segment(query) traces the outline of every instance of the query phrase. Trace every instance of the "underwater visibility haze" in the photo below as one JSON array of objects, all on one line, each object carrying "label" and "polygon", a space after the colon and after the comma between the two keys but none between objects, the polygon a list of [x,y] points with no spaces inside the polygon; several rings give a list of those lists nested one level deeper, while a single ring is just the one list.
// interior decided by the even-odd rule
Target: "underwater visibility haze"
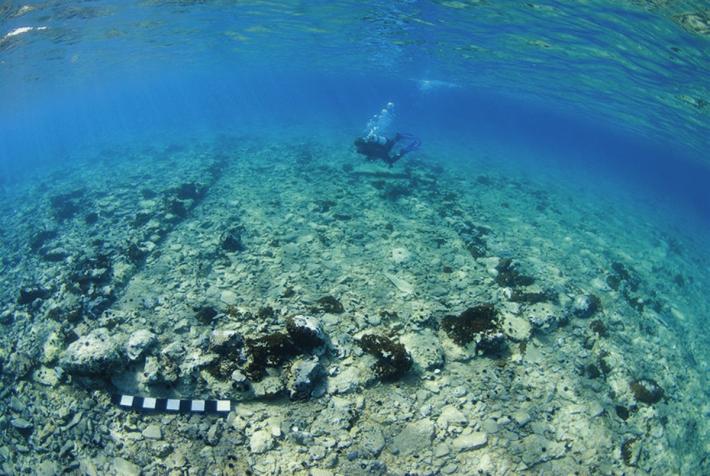
[{"label": "underwater visibility haze", "polygon": [[0,2],[0,474],[83,475],[279,474],[326,475],[710,474],[710,245],[710,10],[705,2],[668,0],[504,1],[66,1]]}]

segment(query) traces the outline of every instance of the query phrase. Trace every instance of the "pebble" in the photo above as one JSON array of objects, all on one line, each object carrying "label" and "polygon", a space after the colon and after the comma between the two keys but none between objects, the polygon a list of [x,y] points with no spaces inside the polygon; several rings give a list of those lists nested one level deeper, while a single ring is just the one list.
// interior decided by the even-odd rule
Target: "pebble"
[{"label": "pebble", "polygon": [[162,434],[161,427],[157,424],[150,424],[143,430],[142,435],[147,439],[153,439],[158,440],[162,438]]},{"label": "pebble", "polygon": [[453,446],[460,451],[464,451],[468,450],[481,448],[487,444],[487,437],[486,433],[480,432],[472,432],[474,433],[465,434],[458,437],[453,441]]},{"label": "pebble", "polygon": [[250,449],[252,453],[260,454],[272,449],[274,444],[272,435],[270,430],[260,430],[253,433],[250,439]]},{"label": "pebble", "polygon": [[482,429],[487,433],[496,433],[499,429],[498,425],[495,420],[489,418],[489,419],[484,420],[481,426]]},{"label": "pebble", "polygon": [[220,296],[220,300],[226,304],[229,305],[235,305],[237,302],[237,295],[233,291],[227,290],[225,290],[221,292]]},{"label": "pebble", "polygon": [[463,397],[467,394],[467,390],[465,386],[458,386],[453,388],[451,392],[452,396],[456,397],[457,398]]},{"label": "pebble", "polygon": [[433,455],[438,458],[444,457],[450,453],[450,449],[449,448],[445,443],[442,443],[435,446]]},{"label": "pebble", "polygon": [[453,474],[457,472],[458,467],[455,463],[451,463],[441,468],[441,472],[445,474]]},{"label": "pebble", "polygon": [[141,474],[141,470],[139,466],[123,458],[117,457],[113,461],[113,467],[115,474],[123,476],[138,476]]},{"label": "pebble", "polygon": [[363,428],[360,434],[360,444],[364,453],[366,453],[367,457],[377,457],[385,446],[385,439],[383,434],[379,427],[372,425],[368,425]]},{"label": "pebble", "polygon": [[27,430],[32,428],[33,424],[27,420],[23,418],[13,418],[11,421],[11,425],[15,428],[19,430]]},{"label": "pebble", "polygon": [[398,454],[410,455],[419,453],[429,447],[434,434],[434,422],[427,418],[414,422],[408,423],[398,435],[392,441],[391,449]]},{"label": "pebble", "polygon": [[10,404],[9,406],[13,411],[18,412],[18,413],[23,411],[25,407],[25,406],[16,396],[12,396],[10,400]]},{"label": "pebble", "polygon": [[530,420],[530,416],[527,412],[521,411],[516,411],[511,415],[514,421],[521,427],[528,423]]},{"label": "pebble", "polygon": [[141,329],[131,334],[125,346],[126,354],[131,361],[135,361],[139,358],[157,342],[156,336],[150,331],[145,329]]},{"label": "pebble", "polygon": [[47,460],[40,463],[33,468],[33,473],[37,476],[55,476],[61,473],[59,465],[57,462]]},{"label": "pebble", "polygon": [[459,426],[463,426],[467,424],[467,419],[460,410],[453,406],[450,405],[443,408],[441,414],[436,422],[438,427],[442,429],[447,429],[450,425]]}]

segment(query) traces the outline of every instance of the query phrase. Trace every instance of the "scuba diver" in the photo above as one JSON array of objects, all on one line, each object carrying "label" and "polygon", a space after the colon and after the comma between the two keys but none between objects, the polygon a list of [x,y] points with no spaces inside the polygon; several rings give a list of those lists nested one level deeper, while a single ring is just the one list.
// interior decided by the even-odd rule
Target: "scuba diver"
[{"label": "scuba diver", "polygon": [[365,156],[368,161],[382,160],[391,167],[406,154],[418,149],[421,145],[421,141],[413,135],[405,133],[396,133],[393,138],[388,138],[382,134],[392,120],[394,104],[390,101],[385,107],[368,122],[365,135],[356,139],[354,143],[357,153]]}]

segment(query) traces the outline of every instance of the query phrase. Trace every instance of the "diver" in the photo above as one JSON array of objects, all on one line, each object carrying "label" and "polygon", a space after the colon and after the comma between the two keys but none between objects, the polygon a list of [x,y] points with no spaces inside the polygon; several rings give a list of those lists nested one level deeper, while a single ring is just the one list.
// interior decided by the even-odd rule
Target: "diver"
[{"label": "diver", "polygon": [[413,135],[405,133],[396,133],[394,137],[388,138],[382,134],[392,121],[394,104],[390,101],[385,107],[368,122],[365,135],[356,139],[354,143],[357,153],[365,156],[368,161],[382,160],[391,167],[398,161],[408,153],[418,149],[421,145],[421,141]]}]

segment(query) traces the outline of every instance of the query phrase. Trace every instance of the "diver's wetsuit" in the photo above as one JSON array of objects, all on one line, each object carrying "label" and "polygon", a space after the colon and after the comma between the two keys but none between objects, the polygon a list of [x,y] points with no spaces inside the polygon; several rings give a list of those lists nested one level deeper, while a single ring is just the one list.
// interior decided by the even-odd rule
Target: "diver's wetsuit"
[{"label": "diver's wetsuit", "polygon": [[[408,134],[397,133],[394,138],[388,139],[383,144],[374,139],[360,138],[356,139],[354,143],[358,153],[363,155],[370,161],[381,160],[388,164],[390,167],[400,159],[407,153],[417,149],[421,143],[418,139]],[[411,139],[412,142],[393,154],[391,152],[395,145],[403,139]]]}]

